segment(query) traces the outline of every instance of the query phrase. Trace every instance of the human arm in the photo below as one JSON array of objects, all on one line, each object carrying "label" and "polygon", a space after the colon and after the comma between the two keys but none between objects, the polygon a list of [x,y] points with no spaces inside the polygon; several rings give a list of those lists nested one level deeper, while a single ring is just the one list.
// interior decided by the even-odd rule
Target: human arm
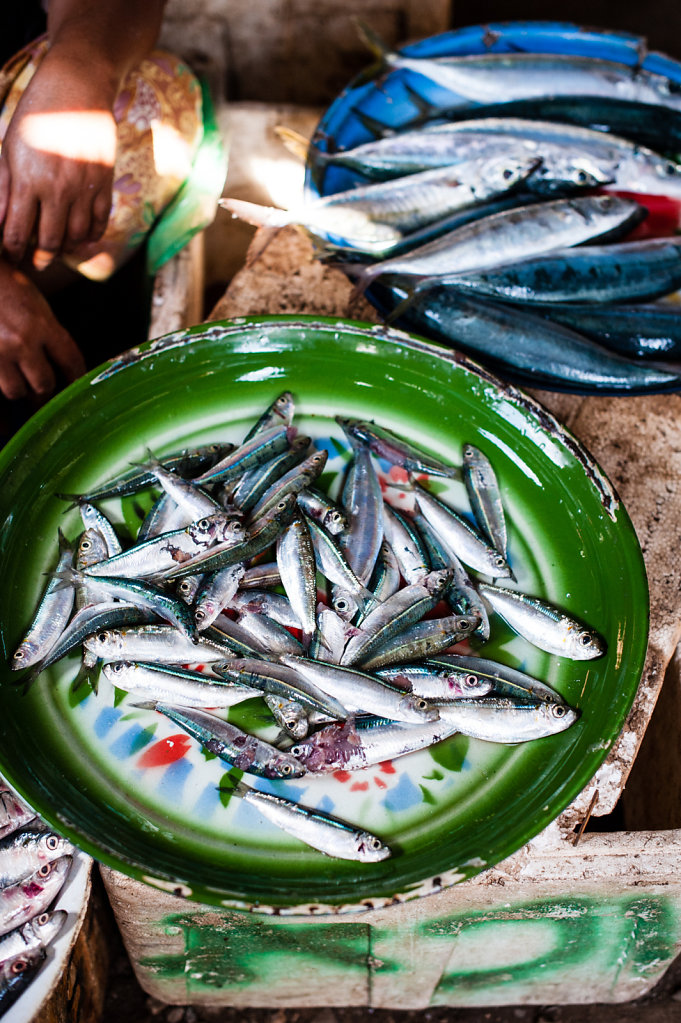
[{"label": "human arm", "polygon": [[34,266],[41,270],[59,253],[69,251],[82,241],[95,240],[104,232],[110,211],[116,132],[112,108],[126,74],[153,48],[159,29],[165,0],[51,0],[48,15],[49,48],[16,108],[0,153],[0,220],[4,250],[8,257],[18,262],[35,240]]},{"label": "human arm", "polygon": [[56,388],[56,371],[69,383],[85,372],[86,367],[81,352],[67,331],[58,323],[47,302],[35,284],[15,267],[0,259],[0,373],[0,393],[12,401],[30,393],[45,398]]}]

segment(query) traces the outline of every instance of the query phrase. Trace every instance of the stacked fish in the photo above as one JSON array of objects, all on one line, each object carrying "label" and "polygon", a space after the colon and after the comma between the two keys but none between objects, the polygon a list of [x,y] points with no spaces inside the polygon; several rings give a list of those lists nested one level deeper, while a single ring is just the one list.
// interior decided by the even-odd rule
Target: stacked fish
[{"label": "stacked fish", "polygon": [[71,866],[73,845],[47,828],[27,806],[0,780],[0,1015],[4,1014],[34,979],[48,957],[50,944],[63,927],[68,914],[63,910],[50,910],[67,878]]},{"label": "stacked fish", "polygon": [[[389,320],[475,355],[524,383],[560,389],[629,393],[680,388],[681,317],[676,306],[653,302],[681,287],[681,241],[672,237],[625,240],[647,214],[646,204],[681,200],[681,91],[666,75],[608,60],[564,54],[492,53],[425,58],[391,52],[365,27],[364,34],[381,62],[374,89],[389,114],[393,97],[408,95],[407,111],[421,110],[416,117],[382,126],[366,98],[351,113],[371,140],[339,150],[321,129],[307,155],[311,187],[320,195],[289,211],[260,211],[248,204],[227,200],[224,204],[236,214],[269,226],[292,222],[304,225],[334,256]],[[291,132],[283,132],[290,147],[301,149]]]},{"label": "stacked fish", "polygon": [[[237,771],[230,792],[253,806],[267,819],[325,854],[368,862],[386,859],[391,850],[376,836],[335,817],[257,788],[257,778],[292,779],[313,772],[359,769],[431,746],[458,732],[490,742],[516,743],[556,734],[574,723],[579,713],[542,681],[479,656],[450,650],[463,641],[481,645],[491,636],[490,609],[536,647],[580,661],[602,656],[607,646],[599,633],[550,604],[494,580],[513,581],[500,489],[491,463],[476,446],[465,444],[461,469],[441,462],[372,422],[336,417],[351,453],[338,503],[320,483],[328,453],[295,429],[293,396],[286,391],[271,404],[237,447],[215,445],[137,466],[85,494],[63,495],[78,502],[85,529],[73,546],[62,537],[60,558],[31,627],[12,658],[12,668],[27,668],[26,686],[63,655],[81,648],[83,663],[74,684],[96,683],[98,661],[106,678],[138,705],[166,716]],[[114,527],[96,504],[153,487],[161,489],[133,544],[124,550]],[[253,696],[262,697],[281,730],[273,744],[236,726],[225,711]],[[431,476],[444,482],[464,479],[476,525],[432,492]],[[399,467],[404,482],[383,493],[376,463]],[[407,492],[413,501],[413,511],[397,511],[390,503]]]}]

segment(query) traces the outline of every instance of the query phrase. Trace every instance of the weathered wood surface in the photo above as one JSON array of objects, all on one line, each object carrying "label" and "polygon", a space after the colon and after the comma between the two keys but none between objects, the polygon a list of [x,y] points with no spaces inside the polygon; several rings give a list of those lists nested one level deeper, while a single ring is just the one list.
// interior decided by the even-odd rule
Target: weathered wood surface
[{"label": "weathered wood surface", "polygon": [[452,6],[450,0],[270,0],[265,4],[255,4],[250,0],[170,0],[165,11],[161,44],[184,57],[192,66],[206,75],[217,94],[237,100],[252,99],[273,102],[327,103],[348,84],[351,78],[374,59],[359,36],[352,18],[361,16],[390,46],[438,33],[450,28]]},{"label": "weathered wood surface", "polygon": [[83,909],[83,916],[74,945],[61,977],[46,1003],[42,1005],[34,1023],[100,1023],[109,976],[111,929],[113,925],[109,908],[105,902],[99,877],[95,876],[93,887],[88,886],[87,910]]},{"label": "weathered wood surface", "polygon": [[638,998],[652,987],[681,948],[681,878],[676,870],[681,849],[681,831],[586,836],[576,848],[550,829],[535,843],[472,880],[403,904],[333,916],[265,916],[201,906],[149,888],[105,868],[101,869],[119,926],[138,979],[144,990],[162,1002],[211,1006],[301,1008],[319,1005],[412,1009],[438,1005],[454,1006],[615,1002]]},{"label": "weathered wood surface", "polygon": [[202,316],[203,304],[204,261],[203,256],[204,234],[200,232],[178,253],[163,266],[156,275],[152,295],[148,338],[155,338],[199,322]]}]

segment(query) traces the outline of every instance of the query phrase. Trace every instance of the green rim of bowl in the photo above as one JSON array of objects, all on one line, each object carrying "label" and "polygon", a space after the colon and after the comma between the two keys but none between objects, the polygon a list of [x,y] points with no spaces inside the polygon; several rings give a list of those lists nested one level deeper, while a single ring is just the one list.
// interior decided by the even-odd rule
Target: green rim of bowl
[{"label": "green rim of bowl", "polygon": [[[543,596],[597,627],[608,639],[608,653],[597,661],[577,662],[542,654],[545,676],[582,714],[566,733],[497,751],[479,762],[453,737],[451,763],[441,757],[438,769],[449,794],[417,823],[396,813],[389,838],[395,855],[382,863],[362,865],[303,851],[270,856],[242,847],[228,848],[174,822],[151,821],[144,801],[119,792],[106,775],[101,750],[89,751],[75,739],[73,723],[80,710],[51,698],[54,681],[48,670],[24,696],[7,667],[0,686],[0,772],[49,823],[98,860],[128,875],[203,902],[253,910],[295,912],[352,911],[418,896],[471,876],[509,856],[549,824],[580,792],[606,757],[635,698],[646,651],[648,615],[647,582],[640,548],[628,515],[601,470],[579,442],[531,397],[499,380],[466,357],[399,331],[326,317],[257,317],[200,325],[141,346],[75,382],[33,417],[0,453],[0,562],[4,584],[0,597],[0,628],[7,657],[23,636],[55,558],[57,526],[68,522],[75,536],[77,511],[64,515],[65,502],[54,494],[77,491],[144,455],[145,447],[160,452],[220,434],[223,427],[243,430],[284,388],[293,391],[302,417],[336,436],[335,414],[368,417],[457,462],[462,442],[474,442],[493,454],[519,544],[532,558]],[[456,749],[480,774],[458,799]],[[506,657],[503,642],[489,654]]]}]

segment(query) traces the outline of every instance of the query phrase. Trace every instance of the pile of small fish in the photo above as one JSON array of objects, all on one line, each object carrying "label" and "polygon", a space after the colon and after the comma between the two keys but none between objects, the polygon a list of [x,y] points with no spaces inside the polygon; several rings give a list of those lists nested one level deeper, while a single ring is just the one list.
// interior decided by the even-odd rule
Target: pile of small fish
[{"label": "pile of small fish", "polygon": [[[19,684],[30,685],[45,668],[75,649],[82,649],[83,664],[74,684],[96,683],[98,661],[106,678],[141,706],[164,714],[212,753],[247,775],[234,781],[233,792],[281,828],[328,855],[370,862],[390,856],[390,850],[376,835],[247,783],[251,778],[290,779],[312,772],[358,769],[425,748],[458,732],[490,742],[516,743],[562,732],[579,714],[545,683],[482,657],[445,651],[473,637],[481,644],[490,637],[490,608],[531,644],[559,656],[583,660],[602,656],[607,646],[600,634],[550,604],[494,581],[513,580],[499,485],[489,459],[471,443],[464,446],[462,468],[447,465],[373,422],[336,417],[352,453],[338,502],[320,484],[328,453],[295,429],[293,396],[285,391],[269,406],[238,446],[216,444],[139,464],[86,493],[60,496],[77,501],[85,528],[73,546],[62,537],[60,558],[30,629],[13,656],[11,667],[29,669]],[[96,504],[151,488],[161,489],[133,544],[124,550],[114,527]],[[273,745],[226,720],[225,709],[252,697],[262,697],[282,731]],[[431,492],[429,477],[465,481],[476,526]],[[400,468],[403,485],[379,476],[376,462]],[[412,496],[414,511],[396,511],[390,498]]]},{"label": "pile of small fish", "polygon": [[[303,225],[356,281],[357,294],[370,286],[369,297],[389,321],[467,351],[535,386],[628,393],[675,390],[681,386],[681,316],[676,305],[653,302],[681,288],[681,239],[670,237],[628,238],[649,212],[645,203],[677,202],[676,222],[666,234],[677,233],[681,182],[681,93],[678,85],[663,74],[592,57],[516,52],[415,58],[388,50],[366,26],[362,32],[381,63],[375,90],[388,89],[393,73],[419,115],[387,127],[358,107],[351,111],[372,139],[345,149],[333,149],[333,140],[319,131],[310,148],[286,128],[279,131],[287,146],[307,158],[312,183],[321,196],[286,212],[228,199],[221,204],[250,222],[275,227],[289,222]],[[428,100],[417,92],[419,81],[427,84]]]},{"label": "pile of small fish", "polygon": [[0,779],[0,1015],[4,1014],[31,983],[47,959],[51,942],[63,928],[67,915],[63,909],[51,911],[51,907],[59,895],[71,868],[73,847],[69,842],[49,829]]}]

